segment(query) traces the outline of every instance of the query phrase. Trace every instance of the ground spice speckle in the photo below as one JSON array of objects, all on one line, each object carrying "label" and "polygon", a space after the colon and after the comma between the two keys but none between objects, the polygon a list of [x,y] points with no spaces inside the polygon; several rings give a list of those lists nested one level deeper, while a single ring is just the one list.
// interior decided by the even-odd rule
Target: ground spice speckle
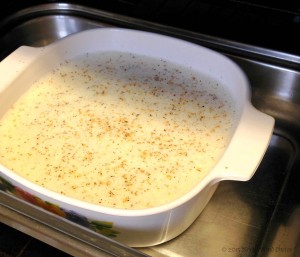
[{"label": "ground spice speckle", "polygon": [[62,63],[34,84],[15,104],[5,115],[0,122],[0,162],[11,170],[44,187],[59,193],[84,201],[110,207],[130,209],[141,209],[160,205],[171,201],[190,191],[212,168],[227,146],[232,132],[232,127],[235,114],[230,97],[218,82],[212,80],[190,69],[164,61],[128,53],[109,52],[103,53],[87,54]]}]

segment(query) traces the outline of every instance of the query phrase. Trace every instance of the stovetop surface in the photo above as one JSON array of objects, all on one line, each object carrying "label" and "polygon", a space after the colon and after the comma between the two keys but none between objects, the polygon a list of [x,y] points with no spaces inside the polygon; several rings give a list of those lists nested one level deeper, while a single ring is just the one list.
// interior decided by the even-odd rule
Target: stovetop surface
[{"label": "stovetop surface", "polygon": [[[300,62],[299,45],[295,44],[297,40],[280,45],[270,39],[265,41],[255,33],[249,19],[247,25],[238,33],[238,26],[221,30],[217,29],[220,20],[214,18],[217,11],[224,13],[227,23],[221,25],[225,27],[230,23],[231,8],[242,7],[245,12],[264,8],[281,16],[286,14],[289,25],[291,16],[295,19],[289,32],[300,28],[297,20],[299,7],[291,3],[284,6],[266,1],[263,7],[259,1],[244,2],[240,1],[143,1],[113,1],[117,4],[112,7],[108,1],[98,1],[96,9],[92,1],[86,1],[89,7],[78,5],[59,4],[52,1],[40,6],[39,1],[31,2],[35,8],[28,9],[22,4],[14,2],[7,3],[7,13],[11,12],[12,16],[5,14],[0,25],[0,59],[4,58],[20,45],[43,46],[69,34],[96,27],[119,26],[152,31],[186,39],[213,49],[226,55],[238,64],[244,70],[250,81],[252,92],[252,102],[256,108],[273,116],[276,121],[275,130],[269,147],[254,177],[248,182],[225,181],[221,183],[213,198],[194,224],[183,234],[170,242],[151,248],[138,249],[139,254],[124,246],[120,251],[129,253],[133,256],[198,256],[208,256],[273,257],[277,256],[292,257],[300,254],[300,194],[298,187],[300,180],[299,170],[300,116],[298,110],[300,103]],[[83,228],[75,226],[10,196],[0,192],[0,217],[2,222],[67,253],[73,255],[80,256],[89,253],[89,256],[111,256],[101,250],[102,245],[97,243],[97,238]],[[212,20],[204,22],[205,14]],[[0,239],[5,238],[0,228]],[[181,25],[171,25],[171,21]],[[203,11],[199,18],[195,16]],[[15,7],[21,8],[17,13]],[[213,9],[221,5],[221,9]],[[224,12],[225,4],[228,9]],[[100,4],[103,8],[99,12]]]}]

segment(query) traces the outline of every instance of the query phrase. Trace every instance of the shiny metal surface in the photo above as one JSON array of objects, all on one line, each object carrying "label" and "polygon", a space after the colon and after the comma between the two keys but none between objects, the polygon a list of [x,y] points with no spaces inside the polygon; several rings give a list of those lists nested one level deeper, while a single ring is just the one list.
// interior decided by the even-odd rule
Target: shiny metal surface
[{"label": "shiny metal surface", "polygon": [[118,243],[108,238],[98,234],[90,230],[76,224],[67,221],[49,212],[40,209],[34,206],[28,205],[27,203],[12,196],[8,196],[5,192],[0,191],[0,212],[1,222],[2,222],[31,236],[43,241],[72,255],[85,257],[90,256],[130,256],[145,257],[148,255]]},{"label": "shiny metal surface", "polygon": [[[35,45],[45,45],[58,38],[72,33],[97,26],[117,26],[152,31],[181,38],[207,46],[220,51],[234,53],[240,56],[249,56],[274,63],[282,64],[300,70],[300,56],[258,47],[225,40],[219,38],[193,32],[143,20],[86,7],[78,5],[63,3],[58,3],[54,4],[47,4],[36,6],[16,12],[16,13],[0,22],[0,33],[5,36],[2,40],[9,42],[15,46],[22,42],[26,42]],[[25,22],[35,22],[39,23],[38,18],[54,15],[49,23],[41,23],[36,26],[26,26]],[[20,35],[12,32],[16,27],[20,28]],[[17,41],[11,41],[15,36]],[[36,35],[36,30],[41,33]],[[41,41],[35,39],[41,37]],[[70,20],[66,17],[71,16]],[[22,29],[23,25],[27,28]],[[45,36],[47,39],[45,42]],[[57,26],[59,24],[62,26]]]},{"label": "shiny metal surface", "polygon": [[206,208],[192,226],[178,238],[158,246],[139,249],[132,249],[126,246],[117,244],[82,228],[20,201],[4,193],[0,192],[0,217],[2,222],[15,227],[60,249],[76,256],[147,256],[173,256],[252,257],[273,257],[277,256],[290,257],[300,255],[300,194],[298,188],[300,181],[300,157],[299,153],[300,133],[300,114],[298,110],[300,103],[300,57],[254,47],[194,33],[113,14],[90,9],[84,7],[64,4],[49,4],[21,11],[0,24],[0,59],[4,57],[21,45],[43,46],[69,34],[95,27],[112,26],[119,26],[152,31],[186,39],[222,52],[237,62],[246,73],[252,86],[252,101],[257,108],[275,117],[276,127],[268,150],[254,177],[249,182],[240,182],[226,181],[222,182]]}]

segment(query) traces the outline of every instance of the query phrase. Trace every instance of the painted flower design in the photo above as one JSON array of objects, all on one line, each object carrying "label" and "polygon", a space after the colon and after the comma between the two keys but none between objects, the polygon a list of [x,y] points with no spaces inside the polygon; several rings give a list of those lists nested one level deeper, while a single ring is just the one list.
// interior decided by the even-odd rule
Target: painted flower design
[{"label": "painted flower design", "polygon": [[2,177],[0,175],[0,190],[14,195],[21,199],[55,214],[88,228],[98,233],[108,237],[116,237],[120,232],[112,229],[114,223],[105,221],[91,220],[87,219],[86,217],[71,210],[66,210],[62,208],[58,205],[45,201],[38,197],[33,195],[14,185]]}]

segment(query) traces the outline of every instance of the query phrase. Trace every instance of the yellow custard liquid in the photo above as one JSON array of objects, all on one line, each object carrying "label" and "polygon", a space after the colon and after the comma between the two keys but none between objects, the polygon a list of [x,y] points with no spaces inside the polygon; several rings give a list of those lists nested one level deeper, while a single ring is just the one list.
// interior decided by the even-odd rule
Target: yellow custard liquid
[{"label": "yellow custard liquid", "polygon": [[187,193],[210,171],[227,147],[231,135],[235,115],[232,100],[220,84],[192,70],[165,61],[128,53],[111,52],[87,54],[61,64],[37,81],[14,105],[0,120],[0,162],[9,169],[35,183],[53,191],[87,202],[104,206],[129,209],[142,209],[165,204]]}]

